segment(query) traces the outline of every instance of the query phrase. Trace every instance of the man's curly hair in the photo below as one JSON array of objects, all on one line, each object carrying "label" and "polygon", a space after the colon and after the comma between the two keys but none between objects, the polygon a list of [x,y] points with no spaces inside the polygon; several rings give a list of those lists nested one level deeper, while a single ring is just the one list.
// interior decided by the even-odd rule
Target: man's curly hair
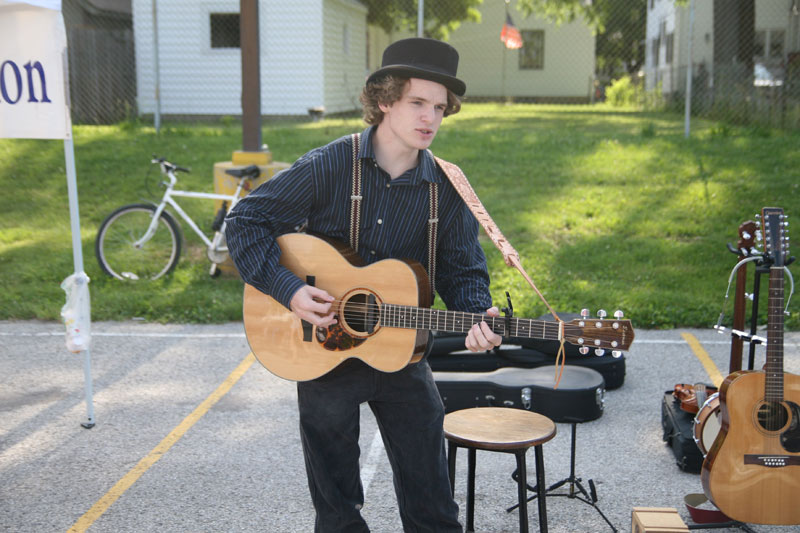
[{"label": "man's curly hair", "polygon": [[[367,84],[362,91],[359,98],[362,105],[363,120],[368,124],[375,125],[382,123],[384,114],[378,104],[390,105],[401,99],[409,78],[394,76],[389,75],[379,80]],[[459,112],[461,107],[461,101],[451,90],[447,88],[447,106],[444,112],[445,117]]]}]

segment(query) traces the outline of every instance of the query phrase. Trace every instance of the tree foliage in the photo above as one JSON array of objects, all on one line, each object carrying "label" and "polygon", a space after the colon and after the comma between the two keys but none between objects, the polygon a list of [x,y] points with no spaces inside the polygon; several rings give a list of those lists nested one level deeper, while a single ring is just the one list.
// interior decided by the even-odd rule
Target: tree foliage
[{"label": "tree foliage", "polygon": [[[446,40],[451,32],[458,28],[462,21],[480,22],[481,17],[478,8],[484,0],[426,0],[424,4],[424,27],[423,34],[428,37]],[[411,30],[416,32],[418,20],[418,0],[361,0],[368,8],[367,22],[378,26],[388,33],[398,30]]]}]

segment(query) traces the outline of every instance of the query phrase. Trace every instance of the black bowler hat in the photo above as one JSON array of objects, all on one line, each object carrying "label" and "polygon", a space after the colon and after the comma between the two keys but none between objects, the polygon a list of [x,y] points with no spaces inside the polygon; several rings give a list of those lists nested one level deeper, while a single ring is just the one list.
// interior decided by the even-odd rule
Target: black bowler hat
[{"label": "black bowler hat", "polygon": [[463,96],[466,89],[465,83],[456,77],[459,57],[458,53],[451,45],[438,40],[426,38],[409,38],[394,42],[385,49],[382,60],[382,66],[368,77],[367,84],[389,75],[398,75],[403,77],[424,79],[440,83],[459,96]]}]

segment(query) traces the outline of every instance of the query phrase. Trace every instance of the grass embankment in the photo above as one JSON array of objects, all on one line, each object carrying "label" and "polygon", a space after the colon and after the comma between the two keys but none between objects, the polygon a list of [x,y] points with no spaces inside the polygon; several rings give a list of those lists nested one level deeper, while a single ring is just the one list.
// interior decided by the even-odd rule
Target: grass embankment
[{"label": "grass embankment", "polygon": [[[468,104],[460,114],[447,118],[433,146],[437,155],[460,164],[503,233],[520,254],[525,268],[558,312],[577,312],[580,308],[622,310],[639,328],[708,327],[716,323],[735,258],[725,245],[738,241],[738,227],[766,206],[783,207],[788,215],[796,215],[800,201],[800,135],[774,131],[741,129],[695,120],[691,140],[684,139],[682,116],[623,111],[606,107]],[[233,276],[210,279],[202,242],[185,227],[185,250],[177,270],[168,278],[146,283],[122,283],[103,276],[94,257],[94,240],[98,226],[109,212],[123,204],[159,198],[158,170],[148,162],[153,152],[192,169],[192,174],[180,174],[181,188],[211,191],[213,163],[230,159],[241,144],[241,127],[228,121],[208,125],[167,124],[158,135],[151,127],[130,124],[74,127],[85,270],[91,278],[93,320],[121,320],[135,317],[164,322],[221,322],[241,319],[241,282]],[[57,141],[1,140],[0,145],[0,272],[0,319],[57,319],[65,297],[58,284],[73,271],[63,148]],[[276,160],[291,162],[310,148],[363,127],[359,118],[306,122],[264,122],[263,136]],[[547,311],[516,270],[508,268],[490,242],[485,240],[495,301],[502,306],[509,290],[517,316],[536,317]],[[214,215],[211,201],[181,200],[201,227],[209,228]],[[800,325],[795,298],[785,325],[796,330]],[[764,277],[761,310],[766,310],[766,281]],[[732,297],[726,305],[726,318],[732,315]]]}]

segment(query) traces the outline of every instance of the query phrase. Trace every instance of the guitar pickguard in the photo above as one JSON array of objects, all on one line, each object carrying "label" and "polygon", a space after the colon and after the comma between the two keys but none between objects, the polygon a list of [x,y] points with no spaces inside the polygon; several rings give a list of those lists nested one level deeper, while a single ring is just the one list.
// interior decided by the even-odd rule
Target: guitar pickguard
[{"label": "guitar pickguard", "polygon": [[796,453],[800,452],[800,406],[794,402],[788,401],[786,402],[791,412],[791,421],[787,430],[781,434],[780,439],[781,444],[789,453]]},{"label": "guitar pickguard", "polygon": [[367,339],[352,337],[341,325],[337,323],[328,328],[316,328],[316,339],[326,350],[335,351],[344,351],[352,349],[363,343]]}]

